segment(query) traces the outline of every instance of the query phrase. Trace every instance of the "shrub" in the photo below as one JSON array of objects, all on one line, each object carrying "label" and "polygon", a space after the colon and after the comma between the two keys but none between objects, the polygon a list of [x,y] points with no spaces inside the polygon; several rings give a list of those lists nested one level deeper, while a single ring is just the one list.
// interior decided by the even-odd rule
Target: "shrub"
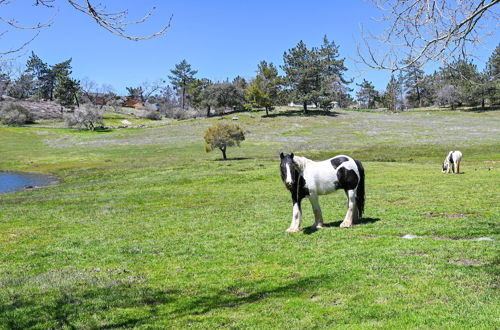
[{"label": "shrub", "polygon": [[152,120],[161,120],[162,116],[161,116],[160,112],[159,112],[155,110],[150,110],[146,112],[141,116],[144,118]]},{"label": "shrub", "polygon": [[203,115],[201,110],[191,108],[187,109],[183,109],[179,107],[168,107],[166,108],[161,108],[160,110],[164,112],[166,117],[169,118],[182,120],[200,117],[204,116]]},{"label": "shrub", "polygon": [[30,110],[18,104],[12,103],[8,103],[0,106],[0,122],[6,125],[11,126],[21,126],[25,124],[33,123],[34,119],[33,115]]},{"label": "shrub", "polygon": [[94,130],[97,128],[104,126],[103,119],[103,110],[89,105],[85,105],[75,109],[74,113],[65,116],[66,124],[69,127],[76,127],[82,129]]},{"label": "shrub", "polygon": [[238,147],[241,141],[245,140],[244,132],[242,128],[238,125],[233,123],[226,123],[222,122],[212,126],[208,128],[205,132],[204,138],[206,143],[205,148],[207,152],[211,151],[216,148],[220,149],[223,155],[224,160],[227,160],[226,153],[226,148],[237,145]]}]

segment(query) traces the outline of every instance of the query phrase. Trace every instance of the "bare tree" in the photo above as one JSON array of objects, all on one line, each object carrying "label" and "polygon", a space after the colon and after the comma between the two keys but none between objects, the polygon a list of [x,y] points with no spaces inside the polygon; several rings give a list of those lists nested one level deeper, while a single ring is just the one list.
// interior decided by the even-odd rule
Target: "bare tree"
[{"label": "bare tree", "polygon": [[[48,8],[55,8],[54,3],[65,1],[76,10],[88,16],[100,26],[109,32],[123,38],[136,41],[154,38],[165,34],[171,23],[172,15],[168,20],[158,31],[148,35],[140,36],[132,35],[127,32],[128,27],[146,22],[152,15],[155,9],[155,6],[141,18],[137,20],[128,20],[129,13],[128,10],[111,11],[105,5],[89,0],[32,0],[33,6],[38,6]],[[33,30],[37,31],[31,38],[18,46],[7,50],[0,51],[0,61],[5,58],[9,59],[23,49],[38,36],[40,29],[50,27],[53,22],[52,18],[43,23],[40,22],[33,25],[25,26],[21,24],[14,18],[7,18],[0,15],[0,22],[2,22],[11,28],[25,30]],[[12,2],[8,0],[0,0],[0,7],[9,5]],[[8,30],[0,31],[0,38],[8,32]]]},{"label": "bare tree", "polygon": [[459,1],[447,0],[370,0],[386,14],[379,20],[389,26],[379,37],[363,32],[363,46],[358,44],[358,54],[364,64],[371,68],[382,69],[397,71],[419,63],[424,64],[430,61],[440,61],[445,62],[451,58],[462,58],[470,55],[468,50],[479,44],[484,37],[495,32],[485,28],[484,23],[491,20],[497,28],[500,16],[497,5],[500,0],[463,0]]}]

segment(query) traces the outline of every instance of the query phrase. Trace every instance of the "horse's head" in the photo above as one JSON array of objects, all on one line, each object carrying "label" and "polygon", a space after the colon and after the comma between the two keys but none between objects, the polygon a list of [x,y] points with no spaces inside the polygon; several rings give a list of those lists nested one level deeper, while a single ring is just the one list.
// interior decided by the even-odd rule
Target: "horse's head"
[{"label": "horse's head", "polygon": [[449,163],[448,162],[444,162],[442,166],[442,173],[446,173],[447,172],[449,167]]},{"label": "horse's head", "polygon": [[293,153],[289,154],[286,154],[280,153],[281,162],[280,167],[282,181],[285,183],[286,187],[290,190],[293,186],[296,175],[296,167],[295,169],[293,158],[294,160],[294,155]]}]

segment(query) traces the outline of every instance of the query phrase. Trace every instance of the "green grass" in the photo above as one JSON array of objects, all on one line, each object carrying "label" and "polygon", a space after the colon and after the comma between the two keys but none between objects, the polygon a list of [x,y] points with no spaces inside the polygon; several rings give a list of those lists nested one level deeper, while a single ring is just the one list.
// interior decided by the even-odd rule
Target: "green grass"
[{"label": "green grass", "polygon": [[[240,113],[238,123],[248,131],[241,147],[228,149],[229,161],[219,161],[221,154],[204,152],[203,130],[220,119],[163,122],[161,127],[85,133],[64,129],[0,127],[0,168],[56,174],[63,183],[41,189],[0,195],[0,328],[201,328],[231,327],[236,328],[499,328],[498,285],[499,196],[500,144],[498,137],[500,113],[445,112],[392,114],[339,111],[337,116],[287,116],[285,112],[273,112],[276,116],[264,119],[263,112]],[[293,151],[317,160],[345,153],[362,160],[366,170],[367,202],[364,222],[348,230],[337,227],[346,212],[344,192],[319,197],[328,228],[312,232],[313,214],[308,202],[304,202],[304,231],[293,235],[284,233],[291,220],[291,200],[279,177],[278,151]],[[460,149],[464,154],[461,175],[442,175],[439,164],[450,149]],[[460,126],[467,128],[457,134],[445,128]],[[412,240],[400,238],[407,234],[420,236]],[[473,241],[481,237],[490,237],[494,241]]]}]

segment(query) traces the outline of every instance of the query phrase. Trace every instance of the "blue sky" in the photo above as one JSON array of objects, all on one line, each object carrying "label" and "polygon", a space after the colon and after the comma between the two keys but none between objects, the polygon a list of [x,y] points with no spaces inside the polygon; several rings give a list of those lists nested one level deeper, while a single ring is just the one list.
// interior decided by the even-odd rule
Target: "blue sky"
[{"label": "blue sky", "polygon": [[[360,24],[374,33],[380,32],[383,26],[372,20],[382,14],[369,2],[361,0],[337,0],[281,1],[176,0],[162,1],[156,0],[128,1],[106,0],[109,10],[128,8],[131,19],[139,17],[154,6],[158,7],[152,18],[145,24],[133,27],[132,33],[147,34],[160,28],[173,13],[172,25],[166,35],[152,40],[135,42],[119,38],[100,28],[86,16],[74,10],[63,0],[56,0],[57,11],[32,6],[33,0],[18,0],[2,8],[2,17],[14,17],[23,25],[35,24],[56,15],[52,27],[43,30],[27,49],[32,50],[46,62],[52,64],[73,58],[73,77],[79,79],[88,78],[100,84],[111,84],[119,94],[126,94],[125,87],[167,78],[175,64],[185,58],[198,72],[197,77],[215,80],[231,79],[238,75],[248,78],[254,76],[257,65],[262,59],[280,66],[284,52],[303,40],[309,47],[320,45],[325,34],[339,46],[341,56],[346,58],[346,64],[349,69],[346,76],[358,83],[365,79],[373,82],[378,90],[384,90],[389,76],[388,72],[372,70],[360,72],[356,68],[356,46],[360,39]],[[481,69],[499,42],[496,26],[491,26],[495,34],[477,49],[475,62]],[[31,31],[11,31],[0,39],[0,51],[18,45],[32,36]],[[19,65],[24,65],[27,55],[18,59]],[[432,71],[435,67],[428,67],[427,71]]]}]

